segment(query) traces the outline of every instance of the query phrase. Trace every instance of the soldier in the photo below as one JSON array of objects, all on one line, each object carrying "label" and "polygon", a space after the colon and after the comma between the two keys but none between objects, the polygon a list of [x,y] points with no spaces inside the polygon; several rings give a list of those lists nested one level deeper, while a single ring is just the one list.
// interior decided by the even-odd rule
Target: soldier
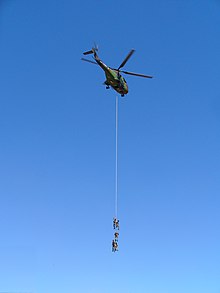
[{"label": "soldier", "polygon": [[114,229],[118,229],[119,231],[119,220],[117,218],[113,218],[113,227]]},{"label": "soldier", "polygon": [[114,230],[116,227],[116,223],[117,219],[115,218],[113,218],[113,226]]},{"label": "soldier", "polygon": [[116,241],[114,240],[112,240],[112,252],[114,252],[118,251],[118,245]]},{"label": "soldier", "polygon": [[118,239],[119,233],[117,232],[114,233],[115,239],[115,241],[118,242]]}]

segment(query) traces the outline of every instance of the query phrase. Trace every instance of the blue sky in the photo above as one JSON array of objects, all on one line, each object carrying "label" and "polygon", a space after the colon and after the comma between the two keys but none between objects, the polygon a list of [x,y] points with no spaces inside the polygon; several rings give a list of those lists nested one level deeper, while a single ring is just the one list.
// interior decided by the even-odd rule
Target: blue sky
[{"label": "blue sky", "polygon": [[[216,0],[97,1],[54,1],[50,0],[28,1],[4,0],[0,6],[0,192],[0,291],[55,293],[62,292],[119,293],[220,293],[220,239],[219,232],[220,216],[219,209],[220,179],[220,88],[219,83],[220,53],[220,2]],[[116,255],[111,253],[111,242],[113,234],[111,221],[114,214],[115,120],[115,92],[104,88],[104,74],[98,67],[81,62],[82,52],[90,49],[95,40],[99,45],[100,58],[112,67],[117,67],[132,47],[137,50],[123,69],[153,75],[155,79],[149,80],[128,76],[129,95],[119,101],[119,217],[121,224],[119,251]]]}]

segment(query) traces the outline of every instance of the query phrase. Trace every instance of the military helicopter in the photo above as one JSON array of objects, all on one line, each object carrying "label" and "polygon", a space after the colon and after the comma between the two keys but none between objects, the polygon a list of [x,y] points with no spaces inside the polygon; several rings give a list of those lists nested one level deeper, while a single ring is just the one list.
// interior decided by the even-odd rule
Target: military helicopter
[{"label": "military helicopter", "polygon": [[125,71],[121,70],[135,51],[133,48],[128,54],[124,60],[117,69],[109,67],[102,61],[100,59],[97,54],[98,50],[97,46],[95,45],[92,49],[83,53],[85,55],[93,54],[94,55],[94,59],[96,62],[83,58],[81,58],[81,60],[92,63],[92,64],[99,65],[104,71],[106,76],[106,80],[103,85],[106,85],[106,89],[110,89],[110,86],[116,91],[123,97],[124,97],[124,95],[128,93],[128,86],[126,81],[122,75],[120,74],[121,72],[130,75],[142,77],[147,78],[152,78],[152,76],[141,74]]}]

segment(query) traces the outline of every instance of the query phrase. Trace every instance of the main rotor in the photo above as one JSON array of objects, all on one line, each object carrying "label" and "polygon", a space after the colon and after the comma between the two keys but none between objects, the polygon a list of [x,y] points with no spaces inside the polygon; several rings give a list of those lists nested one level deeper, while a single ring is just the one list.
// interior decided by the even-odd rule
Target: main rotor
[{"label": "main rotor", "polygon": [[121,70],[120,69],[125,66],[125,65],[130,58],[133,54],[135,51],[133,48],[128,54],[126,57],[117,69],[111,68],[113,69],[117,71],[118,71],[118,73],[120,72],[130,75],[142,77],[147,78],[152,78],[153,76],[146,75],[132,72]]},{"label": "main rotor", "polygon": [[[118,75],[121,72],[125,74],[130,75],[141,77],[147,78],[151,78],[154,76],[151,76],[143,74],[136,73],[128,71],[121,70],[121,68],[123,68],[135,51],[133,48],[128,54],[126,57],[123,61],[118,68],[113,68],[109,67],[109,68],[118,72]],[[98,47],[95,45],[92,49],[92,50],[84,52],[83,54],[86,55],[90,54],[94,54],[94,58],[96,55],[97,50],[98,52]],[[99,65],[96,62],[83,58],[80,59],[82,60],[94,64]]]}]

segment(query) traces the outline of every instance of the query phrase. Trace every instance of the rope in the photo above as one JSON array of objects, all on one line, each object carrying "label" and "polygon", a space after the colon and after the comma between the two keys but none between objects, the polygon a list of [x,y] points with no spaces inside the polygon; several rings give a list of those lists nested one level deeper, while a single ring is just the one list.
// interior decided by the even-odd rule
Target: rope
[{"label": "rope", "polygon": [[116,104],[115,111],[116,109],[115,120],[116,118],[115,123],[116,128],[115,135],[116,135],[115,140],[116,145],[115,146],[116,159],[115,164],[115,217],[117,220],[118,206],[118,96],[116,96]]}]

